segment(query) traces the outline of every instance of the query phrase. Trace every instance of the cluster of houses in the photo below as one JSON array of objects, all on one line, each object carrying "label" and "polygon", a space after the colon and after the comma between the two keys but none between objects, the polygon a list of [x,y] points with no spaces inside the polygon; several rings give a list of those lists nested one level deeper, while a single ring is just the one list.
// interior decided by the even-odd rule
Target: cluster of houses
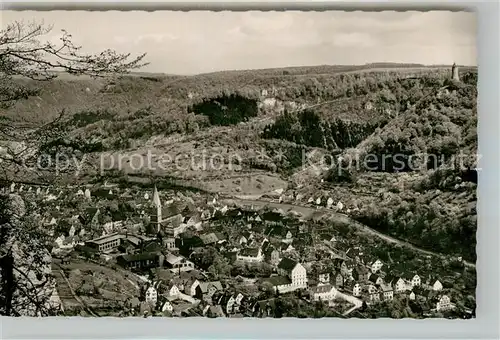
[{"label": "cluster of houses", "polygon": [[[286,294],[299,290],[308,291],[312,301],[332,301],[338,298],[340,291],[344,296],[349,295],[371,304],[391,300],[397,295],[407,295],[412,300],[425,300],[431,302],[439,312],[454,307],[439,280],[430,278],[425,281],[416,273],[394,276],[387,274],[382,261],[364,254],[359,247],[350,247],[339,258],[337,252],[330,251],[330,261],[332,270],[319,272],[318,277],[307,275],[317,247],[309,247],[306,240],[314,238],[304,221],[294,218],[288,218],[276,211],[250,212],[219,205],[216,197],[204,204],[195,204],[187,199],[180,200],[175,197],[168,199],[163,204],[156,186],[151,195],[143,192],[137,212],[140,218],[146,222],[136,219],[131,222],[118,212],[107,222],[101,222],[102,208],[98,206],[99,200],[130,199],[130,193],[120,193],[116,188],[79,189],[72,195],[87,202],[87,208],[80,214],[64,219],[64,212],[59,207],[64,193],[52,194],[49,189],[16,187],[13,183],[10,188],[10,192],[30,192],[56,207],[43,216],[43,226],[55,231],[66,222],[68,233],[57,235],[53,233],[56,250],[75,250],[81,254],[115,260],[117,264],[125,269],[136,272],[154,270],[170,272],[175,277],[170,280],[151,283],[144,292],[143,302],[148,302],[141,310],[158,311],[171,313],[199,304],[203,305],[203,315],[254,314],[262,303],[251,296],[244,296],[239,292],[228,292],[219,281],[206,281],[206,277],[192,277],[196,273],[195,264],[187,254],[181,255],[180,251],[188,242],[192,242],[189,252],[194,253],[208,246],[214,248],[233,263],[256,265],[265,263],[273,268],[273,274],[263,280],[272,286],[275,293]],[[229,234],[213,228],[212,221],[217,214],[231,218],[235,223]],[[325,199],[312,197],[306,202],[339,210],[345,209],[342,201],[335,204],[332,198]],[[335,244],[337,239],[333,236],[328,238],[327,242]],[[299,193],[293,200],[305,200]],[[303,255],[310,250],[311,256]],[[177,306],[177,300],[184,301]]]},{"label": "cluster of houses", "polygon": [[411,300],[426,301],[433,305],[435,311],[444,311],[450,309],[454,306],[449,297],[443,290],[443,285],[438,279],[429,277],[425,282],[417,273],[408,273],[398,276],[393,276],[384,272],[384,265],[382,261],[363,254],[359,247],[354,247],[347,250],[345,258],[333,258],[333,272],[324,271],[319,274],[317,279],[318,285],[311,290],[311,296],[316,301],[321,300],[326,301],[335,299],[338,291],[344,292],[362,300],[368,305],[384,301],[392,301],[396,295],[406,295]]},{"label": "cluster of houses", "polygon": [[141,314],[146,312],[149,313],[159,312],[181,316],[193,309],[197,308],[202,316],[230,316],[240,314],[251,315],[256,300],[252,297],[236,291],[227,289],[220,281],[208,281],[204,280],[198,275],[196,270],[189,273],[185,272],[178,276],[170,279],[157,281],[148,283],[142,293],[142,302],[139,306]]}]

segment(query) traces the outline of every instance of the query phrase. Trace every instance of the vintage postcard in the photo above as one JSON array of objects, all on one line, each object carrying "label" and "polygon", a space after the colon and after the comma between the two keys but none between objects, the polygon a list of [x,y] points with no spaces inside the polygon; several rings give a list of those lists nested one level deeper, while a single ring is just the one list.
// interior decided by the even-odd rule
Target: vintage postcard
[{"label": "vintage postcard", "polygon": [[471,12],[431,11],[216,12],[206,11],[4,11],[0,36],[0,228],[0,315],[5,316],[168,317],[283,318],[476,318],[477,148],[477,109],[476,14]]}]

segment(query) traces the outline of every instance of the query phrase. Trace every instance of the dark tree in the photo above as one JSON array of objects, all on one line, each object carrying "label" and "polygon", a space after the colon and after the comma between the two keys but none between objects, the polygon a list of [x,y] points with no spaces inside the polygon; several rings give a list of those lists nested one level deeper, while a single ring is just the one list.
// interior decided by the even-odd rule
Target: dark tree
[{"label": "dark tree", "polygon": [[[19,102],[39,93],[40,89],[23,85],[18,79],[26,78],[40,82],[47,82],[56,78],[63,72],[78,76],[104,77],[109,75],[126,73],[147,64],[143,62],[144,54],[131,58],[130,54],[119,54],[111,50],[106,50],[94,55],[82,53],[81,47],[73,44],[71,35],[63,29],[59,44],[43,41],[52,28],[41,23],[14,22],[0,31],[0,130],[0,139],[21,146],[13,148],[9,147],[0,156],[0,175],[7,180],[14,178],[19,181],[19,175],[27,171],[23,164],[27,157],[38,158],[41,144],[59,137],[61,132],[54,128],[61,117],[45,125],[31,125],[7,116],[5,110]],[[0,314],[15,316],[44,316],[54,314],[54,310],[47,304],[47,295],[43,292],[53,279],[50,275],[45,275],[40,272],[50,267],[51,258],[45,243],[49,239],[40,228],[40,222],[30,214],[35,207],[27,207],[28,203],[15,195],[0,195],[0,288]],[[37,277],[36,281],[27,273],[33,273]]]}]

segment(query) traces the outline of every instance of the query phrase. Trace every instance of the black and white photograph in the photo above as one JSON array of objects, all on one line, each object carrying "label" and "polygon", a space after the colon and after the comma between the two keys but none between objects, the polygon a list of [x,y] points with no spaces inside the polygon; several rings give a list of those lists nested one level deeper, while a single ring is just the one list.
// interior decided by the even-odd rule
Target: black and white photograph
[{"label": "black and white photograph", "polygon": [[268,318],[449,319],[476,319],[476,282],[477,182],[480,175],[477,124],[477,13],[462,11],[133,11],[1,11],[0,41],[0,315],[12,317]]}]

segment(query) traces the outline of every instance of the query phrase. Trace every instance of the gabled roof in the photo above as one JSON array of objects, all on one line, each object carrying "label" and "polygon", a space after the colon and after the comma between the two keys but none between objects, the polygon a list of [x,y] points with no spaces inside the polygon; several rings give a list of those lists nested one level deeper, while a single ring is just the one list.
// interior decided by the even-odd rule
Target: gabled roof
[{"label": "gabled roof", "polygon": [[376,283],[376,282],[379,278],[379,276],[375,274],[371,274],[369,277],[369,281],[375,283]]},{"label": "gabled roof", "polygon": [[272,247],[269,241],[267,240],[265,240],[262,244],[262,246],[261,247],[264,252],[266,252],[268,248]]},{"label": "gabled roof", "polygon": [[165,261],[168,263],[173,265],[174,264],[182,261],[183,259],[182,257],[173,255],[173,254],[170,253],[166,256]]},{"label": "gabled roof", "polygon": [[146,253],[134,254],[126,255],[122,255],[118,256],[118,258],[122,258],[124,261],[129,262],[139,261],[146,260],[152,260],[156,259],[158,255],[156,253],[152,253],[144,252]]},{"label": "gabled roof", "polygon": [[201,235],[200,234],[200,238],[203,242],[206,245],[210,244],[215,243],[219,240],[218,239],[215,233],[210,233]]},{"label": "gabled roof", "polygon": [[289,258],[283,258],[278,265],[278,268],[289,271],[293,270],[298,263],[296,261]]},{"label": "gabled roof", "polygon": [[257,257],[259,253],[260,248],[245,248],[241,250],[239,255],[244,256],[253,257]]},{"label": "gabled roof", "polygon": [[157,242],[158,241],[153,240],[145,242],[141,248],[146,252],[151,252],[160,251],[164,248]]},{"label": "gabled roof", "polygon": [[384,282],[388,284],[395,283],[397,282],[397,278],[395,276],[391,275],[388,275],[384,277]]},{"label": "gabled roof", "polygon": [[164,219],[175,216],[181,214],[181,212],[180,207],[176,204],[171,204],[171,205],[163,207],[162,208],[162,218]]},{"label": "gabled roof", "polygon": [[280,276],[274,276],[267,279],[265,280],[271,283],[274,286],[286,285],[291,283],[291,281],[288,277]]},{"label": "gabled roof", "polygon": [[79,217],[82,223],[85,224],[90,223],[91,221],[94,217],[99,211],[99,208],[91,207],[89,207],[85,209],[85,210]]},{"label": "gabled roof", "polygon": [[210,288],[211,287],[215,287],[217,291],[222,291],[223,289],[222,285],[220,281],[212,281],[208,282],[200,282],[199,286],[202,292],[203,293],[207,293]]},{"label": "gabled roof", "polygon": [[221,241],[226,239],[227,238],[223,235],[224,234],[220,232],[216,232],[214,233],[217,239],[217,241]]},{"label": "gabled roof", "polygon": [[359,274],[367,274],[369,271],[366,267],[362,266],[358,266],[353,270]]},{"label": "gabled roof", "polygon": [[382,291],[382,292],[386,292],[393,291],[392,287],[388,284],[381,284],[380,287]]},{"label": "gabled roof", "polygon": [[288,243],[281,243],[280,246],[280,250],[284,251],[288,249],[290,247],[294,248],[292,247],[294,246]]},{"label": "gabled roof", "polygon": [[312,288],[311,291],[314,294],[319,294],[328,292],[335,288],[333,287],[335,286],[328,284],[324,285],[317,286]]}]

